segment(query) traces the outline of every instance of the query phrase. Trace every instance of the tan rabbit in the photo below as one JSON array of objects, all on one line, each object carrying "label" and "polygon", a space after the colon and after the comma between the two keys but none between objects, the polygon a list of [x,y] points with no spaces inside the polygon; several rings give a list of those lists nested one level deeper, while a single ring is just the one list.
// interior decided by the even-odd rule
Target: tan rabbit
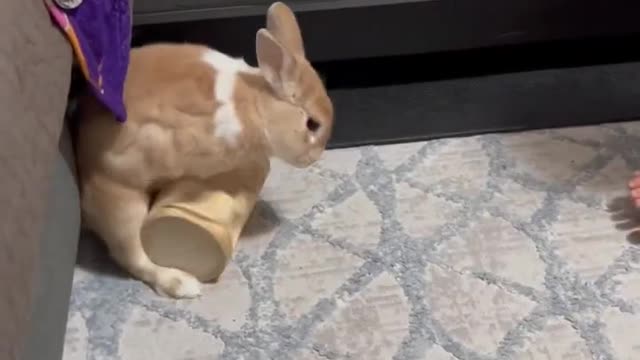
[{"label": "tan rabbit", "polygon": [[146,282],[162,293],[178,298],[199,296],[201,284],[191,275],[176,269],[158,266],[149,259],[140,242],[140,229],[149,209],[153,194],[174,181],[190,177],[205,179],[252,161],[263,161],[271,157],[279,158],[296,167],[306,167],[319,159],[331,134],[333,119],[333,106],[319,77],[306,58],[301,33],[294,14],[285,4],[277,2],[268,9],[266,29],[260,29],[255,37],[259,68],[251,67],[244,62],[203,46],[187,44],[158,44],[145,46],[132,50],[125,87],[125,102],[129,118],[121,125],[92,98],[87,98],[82,107],[77,150],[85,225],[100,235],[106,243],[113,258],[133,276]]}]

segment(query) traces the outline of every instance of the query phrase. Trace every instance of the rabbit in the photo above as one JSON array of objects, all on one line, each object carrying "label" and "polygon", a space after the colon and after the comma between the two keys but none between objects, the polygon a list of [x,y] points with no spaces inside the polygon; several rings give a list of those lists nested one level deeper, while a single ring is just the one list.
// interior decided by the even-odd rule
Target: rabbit
[{"label": "rabbit", "polygon": [[154,194],[171,183],[186,178],[205,179],[251,162],[277,158],[295,167],[308,167],[320,158],[331,135],[334,118],[333,104],[321,79],[306,57],[300,28],[292,10],[282,2],[275,2],[267,10],[266,27],[256,32],[257,68],[203,45],[164,43],[151,44],[132,49],[124,91],[127,120],[120,124],[94,97],[88,96],[81,102],[77,144],[77,154],[83,223],[104,240],[112,258],[134,277],[147,283],[159,293],[176,298],[190,298],[199,296],[202,284],[193,276],[183,271],[154,264],[146,254],[140,240],[140,230],[149,210]]}]

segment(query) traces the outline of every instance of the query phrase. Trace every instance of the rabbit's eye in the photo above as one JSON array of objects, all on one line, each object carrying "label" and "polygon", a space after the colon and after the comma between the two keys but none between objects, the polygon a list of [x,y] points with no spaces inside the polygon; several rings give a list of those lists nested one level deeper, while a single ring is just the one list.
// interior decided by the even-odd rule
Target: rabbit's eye
[{"label": "rabbit's eye", "polygon": [[312,118],[308,118],[306,123],[307,129],[311,131],[312,132],[317,132],[320,127],[320,123]]}]

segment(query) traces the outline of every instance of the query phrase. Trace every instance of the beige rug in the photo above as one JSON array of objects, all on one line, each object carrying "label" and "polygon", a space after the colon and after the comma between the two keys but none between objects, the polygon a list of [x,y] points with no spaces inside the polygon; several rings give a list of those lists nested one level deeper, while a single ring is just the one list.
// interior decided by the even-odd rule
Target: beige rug
[{"label": "beige rug", "polygon": [[330,151],[318,166],[302,171],[276,165],[234,260],[219,284],[206,286],[202,299],[179,302],[158,297],[143,284],[126,278],[111,264],[95,241],[84,238],[76,272],[64,359],[184,360],[189,359],[418,359],[437,360],[460,359],[640,359],[640,253],[634,233],[640,212],[630,209],[625,185],[634,167],[640,168],[640,122],[617,125],[462,138],[408,144]]}]

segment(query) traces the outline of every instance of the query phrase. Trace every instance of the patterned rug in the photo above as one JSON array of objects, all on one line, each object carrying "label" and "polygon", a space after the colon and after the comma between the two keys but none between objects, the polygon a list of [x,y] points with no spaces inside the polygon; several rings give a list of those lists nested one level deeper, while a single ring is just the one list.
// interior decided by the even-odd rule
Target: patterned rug
[{"label": "patterned rug", "polygon": [[176,301],[156,296],[147,286],[124,277],[105,256],[103,247],[91,238],[83,238],[74,283],[64,359],[186,360],[191,359],[429,359],[640,359],[640,237],[635,231],[640,223],[640,212],[632,210],[626,196],[626,183],[634,168],[640,168],[640,123],[461,138],[386,146],[331,151],[312,169],[296,170],[276,163],[257,209],[241,239],[234,262],[217,285],[206,285],[201,299]]}]

